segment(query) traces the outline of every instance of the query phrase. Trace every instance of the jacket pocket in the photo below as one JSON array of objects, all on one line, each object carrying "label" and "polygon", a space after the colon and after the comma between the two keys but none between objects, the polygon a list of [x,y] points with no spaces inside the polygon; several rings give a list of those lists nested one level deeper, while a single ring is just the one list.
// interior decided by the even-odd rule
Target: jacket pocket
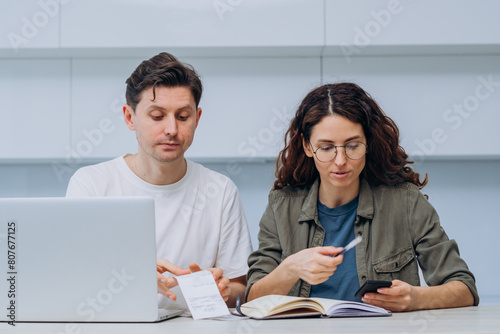
[{"label": "jacket pocket", "polygon": [[398,279],[407,282],[412,280],[413,276],[412,269],[409,265],[415,258],[412,247],[407,247],[395,253],[380,259],[374,260],[373,265],[374,269],[378,276],[377,279],[384,280],[389,280]]}]

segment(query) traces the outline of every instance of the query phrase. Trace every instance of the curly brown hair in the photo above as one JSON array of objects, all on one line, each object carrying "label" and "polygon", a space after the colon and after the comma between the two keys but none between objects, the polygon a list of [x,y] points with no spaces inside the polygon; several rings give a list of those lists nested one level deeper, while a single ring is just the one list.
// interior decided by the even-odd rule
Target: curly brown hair
[{"label": "curly brown hair", "polygon": [[322,85],[309,92],[301,103],[286,133],[284,149],[279,153],[276,165],[276,179],[273,189],[279,189],[289,186],[307,186],[313,183],[319,175],[312,158],[307,157],[304,151],[302,137],[306,143],[309,143],[313,127],[321,121],[325,116],[338,115],[345,117],[351,121],[362,125],[363,130],[367,140],[368,147],[365,167],[360,175],[372,185],[394,185],[404,182],[410,182],[422,189],[428,182],[427,173],[422,183],[419,178],[419,174],[407,165],[414,162],[408,160],[408,156],[399,144],[399,130],[394,121],[386,115],[372,97],[356,84],[352,83],[337,83]]}]

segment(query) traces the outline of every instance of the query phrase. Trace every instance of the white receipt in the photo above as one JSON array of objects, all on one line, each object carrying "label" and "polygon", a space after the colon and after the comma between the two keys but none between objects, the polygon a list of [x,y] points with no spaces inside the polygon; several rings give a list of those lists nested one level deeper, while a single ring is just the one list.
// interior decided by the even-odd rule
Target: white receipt
[{"label": "white receipt", "polygon": [[177,276],[176,278],[192,315],[193,319],[200,319],[223,316],[229,314],[229,311],[218,289],[212,274],[206,270],[201,271],[186,275]]}]

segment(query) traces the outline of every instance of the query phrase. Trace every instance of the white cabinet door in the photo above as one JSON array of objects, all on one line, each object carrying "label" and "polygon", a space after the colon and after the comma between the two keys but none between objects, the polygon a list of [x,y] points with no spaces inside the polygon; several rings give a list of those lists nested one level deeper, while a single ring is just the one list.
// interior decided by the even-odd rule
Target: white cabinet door
[{"label": "white cabinet door", "polygon": [[70,103],[70,62],[66,60],[11,60],[1,59],[0,64],[0,88],[2,104],[1,108],[2,121],[0,125],[0,159],[59,159],[65,156],[69,145]]},{"label": "white cabinet door", "polygon": [[324,70],[324,79],[329,82],[342,81],[352,81],[358,84],[374,97],[380,104],[385,112],[397,122],[401,132],[402,144],[408,154],[420,159],[426,156],[457,157],[500,157],[500,133],[497,129],[500,122],[500,56],[442,56],[396,57],[358,57],[348,64],[342,57],[325,57]]},{"label": "white cabinet door", "polygon": [[137,144],[134,133],[126,127],[122,114],[122,107],[125,103],[125,94],[126,86],[125,81],[140,63],[143,59],[74,59],[72,67],[72,122],[71,126],[72,138],[72,161],[80,162],[88,158],[109,158],[128,153],[135,153],[137,149]]},{"label": "white cabinet door", "polygon": [[0,48],[10,50],[12,56],[17,55],[19,51],[25,48],[57,48],[59,45],[59,23],[61,6],[57,0],[25,0],[21,1],[15,0],[3,0],[1,4],[0,19],[1,24],[0,27]]},{"label": "white cabinet door", "polygon": [[63,7],[61,42],[63,47],[95,47],[99,48],[122,47],[229,47],[252,46],[320,46],[324,43],[323,14],[323,0],[254,0],[250,1],[236,0],[173,0],[167,1],[145,0],[87,0],[71,2]]},{"label": "white cabinet door", "polygon": [[249,161],[258,158],[275,158],[283,146],[284,133],[301,100],[309,90],[320,82],[320,61],[316,58],[230,58],[226,59],[188,59],[201,75],[206,89],[200,105],[203,111],[193,145],[188,152],[189,156],[206,158],[215,157],[234,157]]},{"label": "white cabinet door", "polygon": [[483,0],[479,1],[463,0],[354,0],[350,1],[338,0],[326,0],[326,34],[327,54],[337,54],[362,55],[368,52],[388,54],[395,53],[405,53],[409,54],[422,53],[457,53],[480,53],[486,51],[499,50],[500,40],[500,21],[497,16],[500,11],[500,2],[495,0]]}]

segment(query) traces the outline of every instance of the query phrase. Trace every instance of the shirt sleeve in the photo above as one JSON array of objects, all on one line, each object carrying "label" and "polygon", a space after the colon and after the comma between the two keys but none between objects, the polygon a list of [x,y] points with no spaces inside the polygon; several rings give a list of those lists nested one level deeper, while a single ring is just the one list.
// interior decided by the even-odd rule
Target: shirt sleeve
[{"label": "shirt sleeve", "polygon": [[417,258],[426,282],[430,286],[440,285],[452,281],[459,281],[464,283],[470,290],[474,298],[474,305],[478,305],[479,299],[474,276],[463,259],[460,256],[457,241],[449,239],[441,225],[437,212],[424,196],[416,189],[409,189],[410,199],[408,207],[408,215],[410,218],[410,228]]},{"label": "shirt sleeve", "polygon": [[247,284],[245,296],[245,301],[248,296],[248,294],[252,285],[271,272],[281,263],[282,255],[282,251],[281,244],[279,239],[277,225],[272,207],[272,192],[269,197],[269,201],[267,206],[260,221],[258,237],[259,243],[259,248],[250,255],[248,260],[249,270],[247,276]]},{"label": "shirt sleeve", "polygon": [[252,250],[250,235],[246,219],[240,197],[237,189],[233,182],[229,180],[224,196],[224,203],[223,205],[221,235],[220,235],[218,252],[216,262],[216,267],[222,268],[225,276],[230,279],[245,276],[248,270],[247,262],[248,256]]}]

